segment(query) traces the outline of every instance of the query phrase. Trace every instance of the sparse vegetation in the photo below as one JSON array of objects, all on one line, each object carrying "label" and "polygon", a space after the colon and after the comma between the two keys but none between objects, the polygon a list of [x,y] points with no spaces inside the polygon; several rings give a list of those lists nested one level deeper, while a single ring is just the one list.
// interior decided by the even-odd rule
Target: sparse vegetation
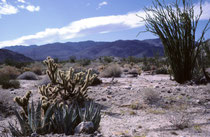
[{"label": "sparse vegetation", "polygon": [[109,66],[105,69],[104,70],[101,74],[101,77],[120,77],[122,73],[122,71],[119,65],[115,64],[113,64]]},{"label": "sparse vegetation", "polygon": [[182,129],[187,128],[191,126],[193,121],[193,117],[190,113],[183,111],[176,111],[172,113],[169,115],[169,122],[177,129],[184,130]]},{"label": "sparse vegetation", "polygon": [[145,103],[151,105],[158,105],[160,103],[161,97],[160,98],[159,93],[150,88],[148,88],[144,89],[144,91],[143,98]]},{"label": "sparse vegetation", "polygon": [[18,69],[14,67],[10,66],[3,66],[0,70],[0,85],[2,85],[2,88],[6,89],[11,88],[15,88],[15,89],[20,87],[20,85],[19,81],[15,80],[16,78],[20,73]]},{"label": "sparse vegetation", "polygon": [[26,72],[25,72],[17,77],[17,79],[24,80],[38,80],[39,79],[37,75],[33,72],[28,71]]}]

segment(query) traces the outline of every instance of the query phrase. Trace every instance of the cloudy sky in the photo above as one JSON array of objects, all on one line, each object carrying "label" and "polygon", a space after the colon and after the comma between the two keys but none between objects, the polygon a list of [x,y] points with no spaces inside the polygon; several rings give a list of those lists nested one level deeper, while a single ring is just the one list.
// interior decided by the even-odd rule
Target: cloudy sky
[{"label": "cloudy sky", "polygon": [[[144,16],[143,7],[152,5],[152,0],[0,0],[0,48],[7,46],[22,45],[38,45],[56,42],[79,41],[91,40],[98,41],[112,41],[121,39],[125,40],[132,39],[140,39],[138,40],[156,38],[152,33],[144,33],[137,36],[138,32],[145,30],[144,23],[135,15]],[[203,6],[204,12],[198,27],[198,36],[201,32],[200,31],[210,17],[210,0],[203,0]],[[198,0],[192,0],[195,6],[196,12],[200,12],[198,6],[199,2]],[[210,32],[208,31],[205,38],[210,38]],[[176,1],[174,0],[167,0],[168,3]]]}]

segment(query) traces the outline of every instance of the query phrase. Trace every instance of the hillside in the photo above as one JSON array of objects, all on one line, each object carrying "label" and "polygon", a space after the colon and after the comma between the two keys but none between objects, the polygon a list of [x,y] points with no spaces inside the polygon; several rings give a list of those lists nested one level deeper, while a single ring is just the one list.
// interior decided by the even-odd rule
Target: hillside
[{"label": "hillside", "polygon": [[54,58],[58,58],[62,60],[69,59],[70,56],[75,56],[78,58],[94,58],[102,56],[112,56],[121,57],[136,56],[141,57],[145,55],[146,56],[153,56],[154,51],[159,51],[162,56],[163,54],[163,47],[160,40],[158,39],[151,39],[149,40],[145,40],[141,41],[137,40],[120,40],[112,42],[97,42],[91,41],[77,42],[57,43],[47,44],[39,46],[35,45],[27,46],[17,46],[7,47],[4,49],[8,49],[22,54],[35,60],[42,60],[46,58],[48,56],[50,56]]},{"label": "hillside", "polygon": [[8,59],[16,62],[29,62],[34,61],[32,59],[23,55],[6,49],[0,49],[0,63],[1,63]]}]

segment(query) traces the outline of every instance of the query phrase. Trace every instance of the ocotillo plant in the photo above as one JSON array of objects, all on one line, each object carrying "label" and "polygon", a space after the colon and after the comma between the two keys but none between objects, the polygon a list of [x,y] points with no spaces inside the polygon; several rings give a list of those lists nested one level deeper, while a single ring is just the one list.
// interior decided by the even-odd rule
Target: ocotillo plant
[{"label": "ocotillo plant", "polygon": [[182,83],[192,79],[195,66],[196,59],[198,55],[199,51],[204,39],[204,35],[209,28],[208,27],[210,22],[210,18],[208,21],[202,32],[200,37],[196,40],[196,32],[197,26],[203,11],[202,8],[202,0],[200,3],[200,11],[199,15],[195,15],[194,6],[192,3],[192,0],[187,0],[189,1],[182,0],[182,7],[180,1],[176,0],[174,4],[167,5],[164,0],[163,0],[162,3],[158,0],[153,1],[153,7],[145,8],[146,17],[141,17],[145,23],[147,33],[148,31],[160,37],[161,40],[164,46],[165,54],[167,56],[174,78],[177,82]]}]

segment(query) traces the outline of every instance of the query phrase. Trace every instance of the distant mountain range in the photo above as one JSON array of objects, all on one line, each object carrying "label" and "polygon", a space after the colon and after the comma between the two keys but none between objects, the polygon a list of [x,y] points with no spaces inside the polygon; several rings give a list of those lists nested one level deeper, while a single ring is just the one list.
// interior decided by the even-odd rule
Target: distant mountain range
[{"label": "distant mountain range", "polygon": [[0,63],[2,63],[6,60],[11,60],[17,62],[29,62],[34,61],[32,59],[23,55],[6,49],[0,49]]},{"label": "distant mountain range", "polygon": [[96,58],[102,56],[109,56],[122,57],[135,56],[139,57],[146,56],[153,56],[154,52],[159,51],[160,55],[164,55],[163,47],[161,42],[160,39],[148,39],[150,40],[145,40],[141,41],[137,40],[120,40],[112,42],[97,42],[91,41],[75,42],[59,43],[55,43],[47,44],[39,46],[35,45],[27,46],[13,46],[4,48],[24,55],[35,60],[43,60],[48,56],[62,60],[70,59],[68,58],[71,56],[75,56],[78,58]]}]

